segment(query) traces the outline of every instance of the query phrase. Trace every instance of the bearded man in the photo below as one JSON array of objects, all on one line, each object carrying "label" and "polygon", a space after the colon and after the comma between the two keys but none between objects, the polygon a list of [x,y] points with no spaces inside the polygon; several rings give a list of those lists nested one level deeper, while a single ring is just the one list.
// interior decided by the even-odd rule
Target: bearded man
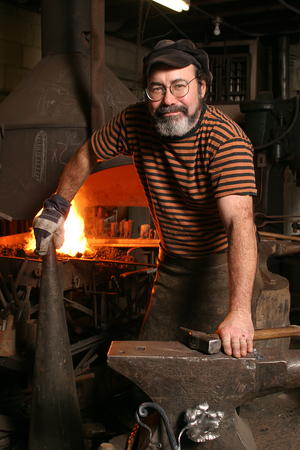
[{"label": "bearded man", "polygon": [[146,101],[127,107],[111,121],[93,135],[73,156],[63,172],[56,195],[45,201],[43,213],[35,218],[36,252],[41,255],[47,253],[49,239],[53,239],[57,248],[62,245],[63,223],[68,213],[71,201],[97,163],[121,155],[132,156],[147,198],[150,210],[160,241],[157,271],[151,299],[141,330],[140,340],[177,340],[180,326],[211,333],[219,332],[225,353],[237,358],[253,351],[253,315],[261,281],[257,269],[257,246],[256,231],[253,220],[253,198],[256,192],[252,145],[240,127],[222,112],[204,102],[205,95],[212,80],[207,54],[187,39],[175,42],[168,40],[160,41],[144,59],[143,73]]}]

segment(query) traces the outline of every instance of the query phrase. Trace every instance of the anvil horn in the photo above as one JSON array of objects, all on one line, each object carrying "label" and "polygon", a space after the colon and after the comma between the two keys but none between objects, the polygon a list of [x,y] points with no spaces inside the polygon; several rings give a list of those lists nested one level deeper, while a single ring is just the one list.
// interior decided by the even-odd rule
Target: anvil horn
[{"label": "anvil horn", "polygon": [[55,449],[76,450],[84,450],[84,441],[71,354],[63,298],[63,294],[60,284],[56,254],[53,244],[51,241],[48,254],[43,257],[38,319],[37,326],[37,338],[34,367],[34,372],[32,406],[30,422],[29,450],[51,450]]}]

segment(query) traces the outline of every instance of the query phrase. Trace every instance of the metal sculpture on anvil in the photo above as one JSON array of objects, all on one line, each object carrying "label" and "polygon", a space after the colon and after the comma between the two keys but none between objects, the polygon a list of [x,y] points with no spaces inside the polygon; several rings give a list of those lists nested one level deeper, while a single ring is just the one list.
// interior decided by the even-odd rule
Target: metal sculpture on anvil
[{"label": "metal sculpture on anvil", "polygon": [[[236,412],[236,408],[248,401],[272,393],[295,388],[300,386],[300,350],[289,350],[285,351],[274,348],[261,349],[250,354],[243,358],[235,359],[222,353],[211,355],[205,355],[189,348],[178,342],[113,341],[108,354],[108,366],[125,376],[139,387],[157,404],[162,408],[169,420],[172,432],[176,437],[187,424],[183,422],[188,410],[197,409],[197,405],[208,405],[207,409],[208,413],[219,414],[219,426],[216,430],[215,439],[199,443],[195,443],[187,438],[181,448],[197,448],[213,450],[215,449],[252,450],[256,448],[250,428]],[[169,442],[165,435],[162,442]],[[199,434],[205,436],[202,429]]]},{"label": "metal sculpture on anvil", "polygon": [[184,415],[184,420],[186,424],[180,432],[177,441],[172,429],[167,415],[161,406],[152,402],[146,402],[141,405],[136,412],[137,423],[148,431],[150,444],[155,445],[158,449],[162,448],[162,443],[153,441],[153,433],[151,428],[140,419],[147,416],[148,412],[147,408],[151,408],[158,412],[164,423],[168,439],[172,450],[181,450],[181,438],[185,431],[187,436],[192,442],[202,443],[208,440],[213,440],[219,437],[220,435],[218,431],[219,424],[224,415],[222,412],[210,410],[208,403],[198,405],[194,408],[188,408]]}]

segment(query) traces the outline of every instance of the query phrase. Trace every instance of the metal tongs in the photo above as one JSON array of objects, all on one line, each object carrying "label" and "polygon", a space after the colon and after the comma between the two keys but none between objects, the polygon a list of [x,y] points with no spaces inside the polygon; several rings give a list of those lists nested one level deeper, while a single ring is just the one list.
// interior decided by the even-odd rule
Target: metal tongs
[{"label": "metal tongs", "polygon": [[[268,224],[281,223],[290,223],[294,224],[295,222],[295,228],[297,228],[296,224],[297,225],[299,221],[300,217],[299,215],[267,215],[261,212],[256,212],[258,213],[254,213],[254,217],[257,228],[261,228]],[[256,224],[256,219],[258,219],[262,221],[260,224]]]}]

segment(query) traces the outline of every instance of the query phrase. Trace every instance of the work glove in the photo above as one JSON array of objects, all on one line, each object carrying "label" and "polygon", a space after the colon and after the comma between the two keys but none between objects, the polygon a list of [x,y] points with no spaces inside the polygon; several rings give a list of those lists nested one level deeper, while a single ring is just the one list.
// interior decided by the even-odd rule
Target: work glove
[{"label": "work glove", "polygon": [[33,221],[33,225],[36,242],[36,246],[35,253],[41,256],[47,255],[50,241],[53,237],[54,248],[59,248],[63,245],[64,239],[64,224],[69,212],[71,204],[58,194],[54,194],[44,202],[44,206],[41,214],[35,217]]}]

